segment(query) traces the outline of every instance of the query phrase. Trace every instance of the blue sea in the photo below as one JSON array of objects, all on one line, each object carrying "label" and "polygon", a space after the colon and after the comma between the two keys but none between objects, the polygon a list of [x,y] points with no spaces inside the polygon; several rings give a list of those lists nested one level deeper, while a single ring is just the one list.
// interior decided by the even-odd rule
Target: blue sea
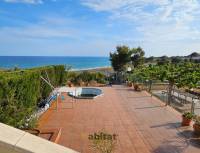
[{"label": "blue sea", "polygon": [[106,67],[110,66],[110,62],[108,57],[80,57],[58,56],[35,56],[0,56],[0,68],[11,68],[15,67],[22,68],[29,68],[43,66],[52,65],[56,65],[63,64],[61,65],[72,66],[70,67],[74,70],[89,69],[93,68]]}]

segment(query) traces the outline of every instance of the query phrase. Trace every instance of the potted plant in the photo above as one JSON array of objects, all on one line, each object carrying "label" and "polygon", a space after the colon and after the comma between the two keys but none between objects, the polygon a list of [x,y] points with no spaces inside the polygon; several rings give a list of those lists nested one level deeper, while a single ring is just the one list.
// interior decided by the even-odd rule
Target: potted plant
[{"label": "potted plant", "polygon": [[89,82],[85,82],[85,86],[89,86]]},{"label": "potted plant", "polygon": [[195,134],[200,135],[200,116],[196,116],[194,119],[195,123],[194,122],[193,127]]},{"label": "potted plant", "polygon": [[130,81],[127,82],[128,86],[128,87],[132,87],[132,82]]},{"label": "potted plant", "polygon": [[141,91],[141,89],[139,85],[140,84],[135,83],[137,84],[134,84],[134,90],[137,91]]},{"label": "potted plant", "polygon": [[189,112],[185,112],[182,116],[182,126],[189,126],[194,116],[193,114]]},{"label": "potted plant", "polygon": [[72,87],[72,85],[71,81],[68,81],[67,84],[68,87]]},{"label": "potted plant", "polygon": [[83,79],[79,79],[78,81],[78,85],[81,87],[85,85],[83,81],[81,80]]}]

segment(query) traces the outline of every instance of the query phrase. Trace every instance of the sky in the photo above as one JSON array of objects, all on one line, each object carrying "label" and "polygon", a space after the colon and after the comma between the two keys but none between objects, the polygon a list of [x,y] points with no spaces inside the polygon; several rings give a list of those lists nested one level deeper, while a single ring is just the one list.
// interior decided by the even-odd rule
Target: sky
[{"label": "sky", "polygon": [[195,51],[200,53],[200,0],[0,0],[0,55],[5,56],[93,56],[109,56],[109,52],[114,51],[116,46],[121,45],[127,45],[131,48],[141,46],[146,53],[146,56],[160,56],[165,55],[169,56],[178,55],[187,55]]}]

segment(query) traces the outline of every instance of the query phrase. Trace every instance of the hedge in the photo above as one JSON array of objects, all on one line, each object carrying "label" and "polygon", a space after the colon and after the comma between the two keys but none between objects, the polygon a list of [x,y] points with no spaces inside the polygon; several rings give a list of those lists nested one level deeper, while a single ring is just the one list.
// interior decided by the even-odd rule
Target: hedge
[{"label": "hedge", "polygon": [[9,71],[0,71],[0,122],[19,128],[24,126],[26,122],[26,118],[27,118],[35,111],[37,107],[37,103],[42,99],[46,98],[50,93],[52,89],[50,89],[52,88],[39,77],[42,76],[46,79],[46,71],[47,73],[50,81],[52,85],[56,87],[57,86],[62,85],[64,80],[65,74],[65,67],[62,65],[58,65],[56,66],[50,66],[30,69],[20,70],[8,72]]}]

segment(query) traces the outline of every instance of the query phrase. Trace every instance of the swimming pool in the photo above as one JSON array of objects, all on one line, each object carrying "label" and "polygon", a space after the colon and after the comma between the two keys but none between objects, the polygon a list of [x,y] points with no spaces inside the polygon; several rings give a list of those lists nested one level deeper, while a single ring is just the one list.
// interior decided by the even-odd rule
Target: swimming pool
[{"label": "swimming pool", "polygon": [[69,95],[75,97],[75,98],[84,99],[92,99],[97,97],[103,94],[102,90],[97,88],[77,88],[75,91],[71,92],[69,92]]}]

